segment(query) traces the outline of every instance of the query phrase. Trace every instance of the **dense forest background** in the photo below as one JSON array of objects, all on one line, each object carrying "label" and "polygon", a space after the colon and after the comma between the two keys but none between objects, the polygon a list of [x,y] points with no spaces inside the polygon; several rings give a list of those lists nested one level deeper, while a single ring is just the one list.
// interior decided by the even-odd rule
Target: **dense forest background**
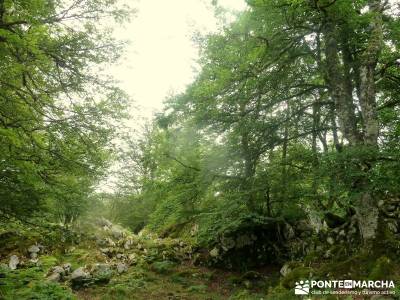
[{"label": "dense forest background", "polygon": [[[354,263],[361,266],[352,273],[366,277],[399,276],[392,268],[397,264],[399,251],[400,181],[400,37],[399,2],[377,0],[247,0],[248,8],[219,32],[195,38],[201,50],[200,61],[201,71],[184,92],[167,98],[164,110],[139,134],[117,135],[128,114],[129,98],[107,74],[106,68],[123,53],[123,43],[114,39],[111,28],[100,25],[126,22],[133,11],[113,0],[46,1],[0,0],[0,218],[3,229],[0,238],[16,226],[29,228],[47,235],[60,229],[65,232],[85,231],[85,221],[103,217],[136,233],[149,232],[163,238],[178,238],[193,246],[195,263],[224,269],[244,271],[265,266],[284,266],[288,269],[297,269],[300,277],[309,277],[311,265],[321,271],[321,264],[343,277],[350,271],[334,264],[346,260],[349,266]],[[112,193],[100,192],[102,183],[109,178],[110,166],[119,165],[118,185]],[[63,243],[75,243],[72,233]],[[216,11],[223,14],[216,1]],[[283,288],[291,288],[287,280]]]}]

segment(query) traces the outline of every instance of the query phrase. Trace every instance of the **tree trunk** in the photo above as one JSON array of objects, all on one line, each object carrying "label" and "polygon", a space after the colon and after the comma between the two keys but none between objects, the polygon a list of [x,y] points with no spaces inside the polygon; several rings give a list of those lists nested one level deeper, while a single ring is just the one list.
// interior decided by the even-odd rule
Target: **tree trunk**
[{"label": "tree trunk", "polygon": [[[360,161],[359,166],[360,176],[354,180],[354,189],[358,196],[355,204],[359,228],[363,242],[367,245],[376,238],[379,220],[379,212],[376,202],[370,190],[371,184],[368,174],[372,166],[371,160],[364,156],[370,148],[374,153],[378,147],[377,139],[379,132],[376,104],[376,96],[374,75],[383,38],[382,33],[382,8],[380,0],[369,0],[368,4],[372,18],[370,26],[370,34],[366,48],[357,61],[357,67],[353,64],[354,60],[352,56],[346,36],[343,32],[339,35],[338,26],[331,20],[327,19],[324,30],[325,38],[326,77],[329,87],[329,91],[335,104],[335,110],[339,123],[339,128],[351,148],[361,150],[358,158]],[[361,110],[363,129],[361,133],[357,125],[359,121],[356,117],[353,92],[353,80],[357,87],[357,94]],[[338,39],[341,43],[341,52],[339,52]],[[352,76],[351,72],[359,72]]]},{"label": "tree trunk", "polygon": [[[368,4],[372,15],[372,21],[370,25],[371,31],[367,47],[361,57],[361,62],[359,70],[360,74],[360,104],[364,127],[363,130],[363,143],[365,148],[370,149],[372,154],[376,151],[378,147],[379,124],[378,123],[374,75],[380,50],[383,42],[382,23],[382,8],[380,0],[369,0]],[[376,238],[379,221],[379,210],[375,199],[369,188],[371,185],[369,179],[366,174],[361,183],[361,191],[359,201],[357,204],[356,210],[360,231],[364,242],[368,243]],[[373,164],[362,159],[362,165],[365,173],[369,171]]]},{"label": "tree trunk", "polygon": [[339,120],[339,128],[350,145],[355,145],[359,143],[360,139],[360,135],[357,129],[357,119],[355,113],[355,107],[352,95],[346,82],[346,78],[343,73],[343,68],[340,61],[337,38],[338,38],[334,25],[331,21],[327,21],[325,28],[325,32],[326,44],[325,48],[326,64],[326,76],[328,83],[330,93],[335,105],[335,109]]}]

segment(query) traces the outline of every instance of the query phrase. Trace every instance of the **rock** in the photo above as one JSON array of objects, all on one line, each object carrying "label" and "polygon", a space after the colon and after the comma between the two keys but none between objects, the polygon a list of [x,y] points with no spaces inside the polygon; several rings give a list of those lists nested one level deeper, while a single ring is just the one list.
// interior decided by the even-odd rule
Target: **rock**
[{"label": "rock", "polygon": [[82,287],[86,287],[90,285],[93,282],[90,273],[86,272],[84,268],[82,267],[79,268],[73,271],[70,277],[73,290],[74,289],[78,289]]},{"label": "rock", "polygon": [[51,271],[53,273],[57,273],[61,275],[65,274],[65,269],[63,267],[59,266],[56,266],[52,268]]},{"label": "rock", "polygon": [[126,256],[124,254],[118,253],[116,256],[117,259],[124,259]]},{"label": "rock", "polygon": [[210,256],[213,257],[218,257],[219,253],[219,252],[218,248],[213,248],[210,252]]},{"label": "rock", "polygon": [[295,237],[295,233],[293,228],[290,224],[286,223],[285,222],[284,231],[284,237],[288,240],[293,239]]},{"label": "rock", "polygon": [[96,244],[99,246],[107,246],[108,242],[107,244],[107,240],[100,237],[96,237],[95,240],[96,238]]},{"label": "rock", "polygon": [[37,259],[38,255],[37,253],[34,252],[30,253],[31,260],[32,259]]},{"label": "rock", "polygon": [[39,259],[37,258],[33,258],[29,260],[30,262],[36,265],[38,265]]},{"label": "rock", "polygon": [[249,235],[247,235],[241,234],[243,235],[239,235],[236,239],[236,248],[242,248],[249,245],[252,245],[254,242]]},{"label": "rock", "polygon": [[133,244],[134,243],[132,239],[128,239],[124,244],[124,248],[127,250],[129,250]]},{"label": "rock", "polygon": [[191,236],[195,236],[197,233],[199,229],[199,225],[197,224],[193,224],[193,225],[190,231]]},{"label": "rock", "polygon": [[108,220],[104,218],[100,218],[98,221],[98,225],[104,228],[105,227],[111,227],[112,225],[112,223]]},{"label": "rock", "polygon": [[78,281],[84,279],[86,279],[90,277],[90,274],[86,272],[85,271],[83,267],[81,267],[72,272],[71,276],[71,280],[74,281]]},{"label": "rock", "polygon": [[62,265],[62,267],[67,275],[68,274],[71,272],[71,265],[70,263],[66,263]]},{"label": "rock", "polygon": [[20,263],[18,256],[14,255],[13,254],[10,258],[9,264],[9,268],[12,270],[18,269],[17,268],[17,267]]},{"label": "rock", "polygon": [[124,263],[121,263],[121,262],[117,264],[117,272],[120,274],[126,272],[128,270],[128,266]]},{"label": "rock", "polygon": [[118,228],[114,226],[112,227],[111,228],[111,235],[116,239],[120,239],[124,237],[124,232]]},{"label": "rock", "polygon": [[292,270],[289,264],[287,263],[285,263],[280,270],[280,274],[284,277],[286,277]]},{"label": "rock", "polygon": [[29,253],[36,253],[40,252],[40,248],[36,245],[33,245],[29,247],[28,250]]},{"label": "rock", "polygon": [[221,247],[222,247],[224,251],[229,251],[227,250],[231,249],[235,247],[235,240],[233,238],[229,237],[222,237],[221,240]]},{"label": "rock", "polygon": [[110,251],[110,249],[108,248],[100,248],[100,251],[104,254],[108,254]]},{"label": "rock", "polygon": [[61,279],[61,274],[59,273],[55,273],[57,272],[50,274],[46,279],[47,281],[54,282],[59,282]]},{"label": "rock", "polygon": [[116,244],[112,239],[108,238],[106,240],[106,244],[110,245],[108,246],[115,247],[116,245]]},{"label": "rock", "polygon": [[92,275],[94,284],[95,283],[107,283],[111,280],[113,273],[112,269],[111,268],[108,264],[95,264],[92,270]]},{"label": "rock", "polygon": [[137,257],[135,253],[131,253],[133,254],[129,254],[128,259],[131,263],[136,263],[137,261]]}]

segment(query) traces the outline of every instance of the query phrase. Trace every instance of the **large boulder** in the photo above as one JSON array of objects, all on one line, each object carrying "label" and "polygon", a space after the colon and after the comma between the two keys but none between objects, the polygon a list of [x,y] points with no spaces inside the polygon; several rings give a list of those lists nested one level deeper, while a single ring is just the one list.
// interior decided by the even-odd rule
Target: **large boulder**
[{"label": "large boulder", "polygon": [[93,281],[93,283],[100,284],[104,284],[108,283],[111,279],[113,275],[113,272],[111,268],[108,264],[104,264],[102,263],[100,264],[95,264],[92,269],[91,273]]},{"label": "large boulder", "polygon": [[88,287],[91,282],[91,276],[89,272],[85,271],[86,270],[82,267],[80,267],[72,272],[70,279],[71,279],[72,286],[74,289],[78,289],[82,287]]},{"label": "large boulder", "polygon": [[90,276],[91,275],[87,272],[85,270],[83,267],[80,267],[72,272],[71,276],[71,280],[79,280],[85,278],[89,278]]}]

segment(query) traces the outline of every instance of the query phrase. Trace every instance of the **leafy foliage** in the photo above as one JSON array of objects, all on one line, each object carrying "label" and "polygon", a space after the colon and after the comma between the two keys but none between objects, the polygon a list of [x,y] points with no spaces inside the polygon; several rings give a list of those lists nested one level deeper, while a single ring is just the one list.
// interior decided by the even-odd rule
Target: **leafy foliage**
[{"label": "leafy foliage", "polygon": [[1,214],[15,216],[21,218],[46,211],[56,212],[60,220],[68,224],[79,215],[85,207],[84,203],[93,186],[104,171],[110,156],[112,134],[115,126],[115,120],[122,116],[122,108],[126,106],[124,93],[114,86],[113,81],[100,73],[97,66],[114,61],[118,58],[122,46],[113,39],[111,30],[97,25],[100,20],[113,19],[119,22],[127,17],[128,10],[118,5],[117,1],[92,0],[68,1],[7,1],[0,1],[0,51],[2,59],[0,63],[0,208]]}]

